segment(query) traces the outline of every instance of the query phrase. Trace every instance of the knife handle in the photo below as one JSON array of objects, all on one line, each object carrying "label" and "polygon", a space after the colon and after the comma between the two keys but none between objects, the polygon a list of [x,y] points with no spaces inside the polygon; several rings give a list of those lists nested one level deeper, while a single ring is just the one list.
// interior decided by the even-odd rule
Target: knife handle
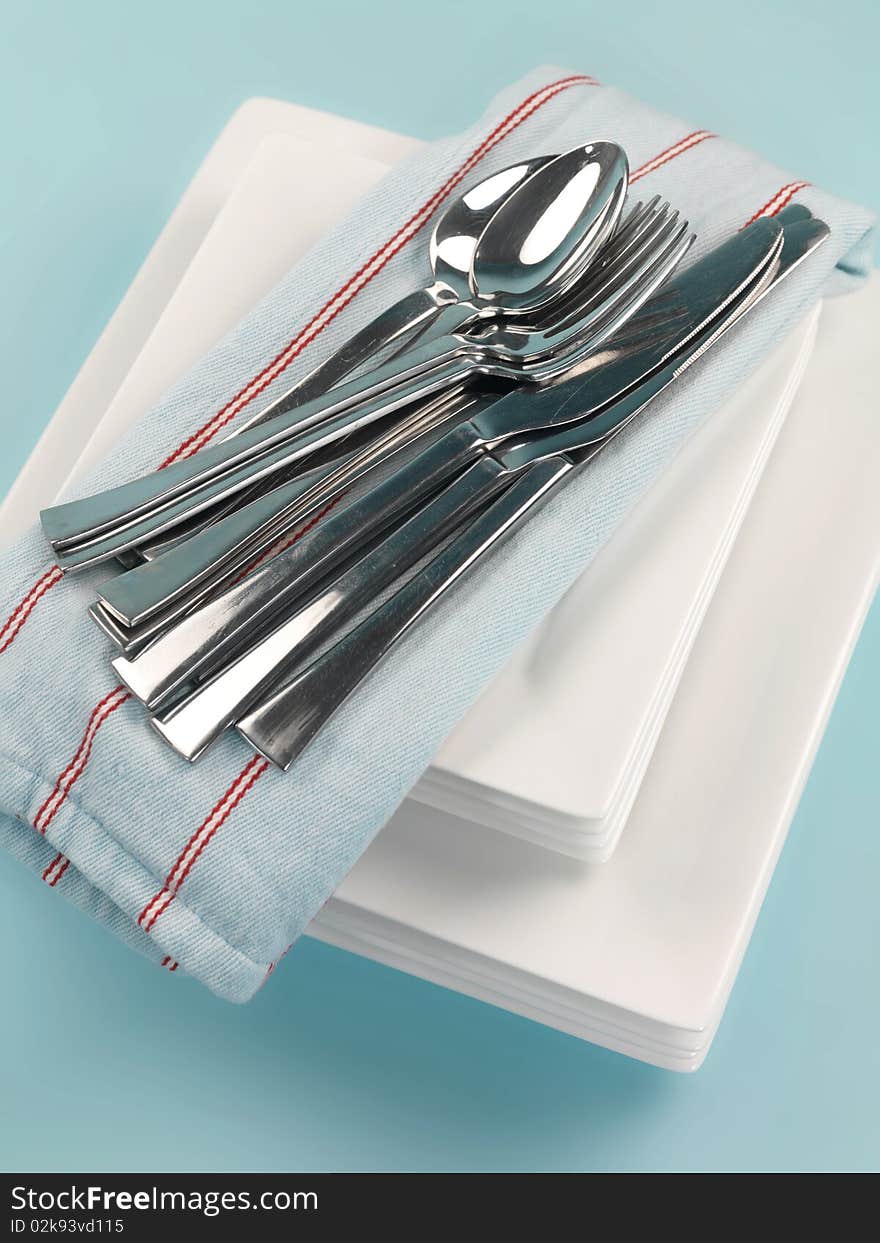
[{"label": "knife handle", "polygon": [[287,769],[369,673],[389,654],[395,644],[443,593],[546,498],[554,487],[574,468],[569,458],[556,458],[537,463],[515,481],[482,514],[396,592],[305,669],[301,669],[237,721],[237,730],[257,751],[282,769]]}]

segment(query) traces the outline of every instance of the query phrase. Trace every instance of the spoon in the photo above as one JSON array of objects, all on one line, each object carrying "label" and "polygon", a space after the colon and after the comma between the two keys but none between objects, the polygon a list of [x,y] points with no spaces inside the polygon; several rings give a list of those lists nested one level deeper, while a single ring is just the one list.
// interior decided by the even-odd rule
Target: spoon
[{"label": "spoon", "polygon": [[[350,456],[342,466],[320,467],[312,472],[313,486],[303,489],[301,473],[292,483],[268,491],[263,480],[244,495],[245,505],[236,507],[242,496],[233,496],[227,504],[231,510],[194,535],[190,526],[183,541],[171,539],[149,570],[133,569],[104,583],[97,608],[104,608],[128,629],[126,635],[112,635],[128,654],[175,620],[198,604],[220,579],[232,577],[297,526],[302,526],[356,484],[362,484],[378,462],[386,463],[450,416],[458,403],[475,399],[452,391],[431,402],[418,405],[377,439],[374,433],[366,447]],[[669,228],[666,215],[654,201],[634,207],[590,269],[589,284],[593,295],[584,309],[599,320],[641,283],[657,256],[656,238]],[[571,293],[554,305],[554,315],[572,297]],[[105,619],[102,613],[94,619],[105,629]],[[292,489],[290,502],[285,496]]]},{"label": "spoon", "polygon": [[572,273],[582,271],[618,224],[628,186],[628,167],[625,153],[616,143],[596,142],[557,156],[545,156],[518,163],[485,178],[456,199],[437,222],[428,247],[434,282],[403,297],[376,317],[268,407],[241,423],[234,434],[264,422],[292,405],[317,398],[364,363],[404,337],[424,342],[426,325],[431,336],[461,329],[473,316],[492,311],[514,316],[536,311],[557,295],[561,286],[571,283]]},{"label": "spoon", "polygon": [[[502,202],[535,172],[556,157],[548,155],[517,163],[488,176],[457,197],[437,220],[429,241],[429,260],[435,280],[425,287],[406,295],[377,316],[362,329],[346,340],[340,348],[300,379],[284,396],[285,400],[295,397],[303,402],[322,394],[358,367],[397,341],[425,325],[441,307],[471,297],[469,279],[473,255],[482,232]],[[233,435],[272,416],[274,407],[270,406],[237,427]]]},{"label": "spoon", "polygon": [[536,310],[555,298],[560,287],[569,285],[574,272],[583,272],[617,225],[628,186],[628,166],[624,151],[616,143],[598,142],[575,148],[555,158],[510,194],[498,207],[480,237],[473,252],[470,286],[475,297],[512,313]]},{"label": "spoon", "polygon": [[[535,171],[555,158],[551,154],[515,164],[488,176],[454,199],[437,221],[429,241],[429,258],[435,282],[402,298],[345,341],[340,348],[297,381],[284,395],[282,400],[304,402],[321,395],[367,361],[382,356],[386,348],[406,337],[411,345],[442,306],[470,297],[469,275],[474,251],[484,228],[500,204]],[[178,539],[175,531],[168,537],[120,555],[125,570],[156,558]],[[262,424],[278,412],[274,402],[234,427],[223,439],[228,440],[250,427]],[[238,507],[241,498],[235,498],[207,517],[199,517],[191,526],[196,534]],[[244,499],[259,495],[259,488]]]},{"label": "spoon", "polygon": [[[561,156],[546,156],[515,164],[480,181],[455,200],[437,222],[430,238],[429,256],[435,282],[404,297],[347,340],[342,347],[297,382],[280,400],[285,406],[319,397],[370,358],[377,360],[389,345],[406,338],[396,354],[429,338],[464,327],[461,317],[502,313],[510,318],[537,311],[555,298],[591,262],[619,222],[629,180],[626,153],[615,143],[598,142],[570,150]],[[241,498],[233,498],[207,518],[192,525],[195,534],[264,491],[258,486]],[[226,440],[281,413],[277,402],[240,424]],[[175,538],[175,532],[140,551],[144,560],[155,560]]]},{"label": "spoon", "polygon": [[[158,525],[131,534],[119,547],[132,547],[152,535],[176,525],[177,513],[169,513],[165,503],[200,490],[202,484],[228,472],[246,460],[265,459],[264,473],[273,449],[300,440],[296,453],[277,465],[286,466],[411,402],[445,388],[462,377],[460,363],[469,358],[464,370],[480,370],[489,343],[475,341],[460,332],[487,314],[494,319],[551,304],[574,286],[618,221],[628,183],[625,153],[613,143],[596,143],[556,157],[523,181],[502,212],[494,212],[475,250],[469,287],[477,290],[474,302],[462,301],[440,308],[430,334],[433,339],[438,326],[442,336],[425,344],[421,339],[415,349],[307,403],[288,392],[274,403],[268,430],[253,425],[242,433],[163,470],[89,498],[68,502],[42,512],[43,529],[57,550],[68,552],[100,533],[106,535],[159,508],[166,510]],[[539,330],[532,344],[527,338],[512,348],[519,359],[546,348]],[[529,279],[517,281],[511,276],[518,261],[528,269]],[[511,288],[496,295],[491,283],[494,272]],[[186,517],[207,506],[184,504]],[[325,436],[319,425],[333,423]],[[69,569],[78,559],[64,559]]]}]

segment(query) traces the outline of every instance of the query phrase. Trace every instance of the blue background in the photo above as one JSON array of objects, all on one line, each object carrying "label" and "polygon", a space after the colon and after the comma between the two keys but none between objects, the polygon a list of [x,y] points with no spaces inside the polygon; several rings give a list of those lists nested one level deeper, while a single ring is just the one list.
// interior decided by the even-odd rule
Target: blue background
[{"label": "blue background", "polygon": [[[876,894],[880,855],[876,704],[880,682],[880,608],[874,607],[855,655],[719,1035],[702,1071],[690,1078],[658,1071],[311,941],[301,944],[250,1007],[234,1008],[131,954],[10,859],[0,859],[3,1006],[0,1045],[0,1170],[447,1170],[868,1169],[880,1165],[880,919]],[[581,69],[759,150],[800,175],[880,210],[880,168],[876,156],[880,85],[875,63],[880,15],[876,0],[746,0],[722,7],[700,0],[609,4],[604,0],[405,3],[151,0],[149,4],[32,2],[5,10],[0,58],[0,235],[2,380],[0,491],[9,486],[215,135],[238,104],[252,94],[275,95],[428,138],[465,126],[496,89],[540,61]]]}]

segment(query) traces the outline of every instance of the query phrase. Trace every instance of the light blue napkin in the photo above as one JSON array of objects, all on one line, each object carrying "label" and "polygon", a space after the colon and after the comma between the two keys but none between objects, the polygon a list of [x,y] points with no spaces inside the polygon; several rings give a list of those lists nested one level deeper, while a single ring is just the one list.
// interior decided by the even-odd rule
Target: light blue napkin
[{"label": "light blue napkin", "polygon": [[243,1002],[255,992],[428,765],[442,740],[520,642],[569,586],[692,431],[751,370],[816,297],[853,286],[869,267],[871,216],[747,152],[581,75],[542,68],[505,91],[467,133],[429,145],[382,181],[345,223],[301,261],[262,303],[152,411],[79,489],[81,495],[123,480],[208,443],[237,416],[274,397],[389,302],[425,279],[431,215],[461,187],[524,156],[602,138],[622,142],[630,157],[634,196],[665,195],[688,216],[698,235],[695,258],[758,214],[772,214],[794,198],[832,225],[831,242],[608,451],[455,590],[357,693],[287,775],[271,769],[230,734],[192,769],[150,732],[139,705],[113,683],[108,646],[85,614],[102,574],[59,578],[39,530],[32,531],[0,559],[0,688],[0,839],[50,884],[164,967],[191,972],[222,997]]}]

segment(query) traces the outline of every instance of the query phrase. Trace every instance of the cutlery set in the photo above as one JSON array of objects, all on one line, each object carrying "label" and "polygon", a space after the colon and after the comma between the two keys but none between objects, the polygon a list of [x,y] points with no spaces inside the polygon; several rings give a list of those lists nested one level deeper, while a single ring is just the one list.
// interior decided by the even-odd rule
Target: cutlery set
[{"label": "cutlery set", "polygon": [[60,567],[71,571],[113,560],[120,571],[103,585],[90,613],[117,649],[112,668],[147,708],[153,726],[180,754],[193,761],[229,726],[278,767],[287,768],[364,679],[444,593],[573,474],[585,469],[648,405],[823,242],[829,230],[800,205],[756,221],[676,275],[695,237],[671,206],[656,199],[625,209],[628,173],[625,153],[614,143],[596,142],[559,155],[523,161],[472,186],[439,218],[430,241],[431,283],[401,299],[227,439],[159,472],[42,512],[43,526]]}]

